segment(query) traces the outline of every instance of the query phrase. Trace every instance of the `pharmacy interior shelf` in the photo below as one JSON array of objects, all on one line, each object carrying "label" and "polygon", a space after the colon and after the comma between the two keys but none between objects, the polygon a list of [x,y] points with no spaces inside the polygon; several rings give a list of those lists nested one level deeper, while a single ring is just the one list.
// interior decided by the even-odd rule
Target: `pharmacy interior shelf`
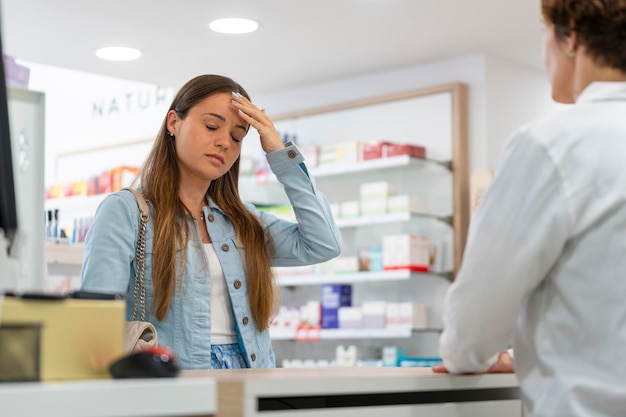
[{"label": "pharmacy interior shelf", "polygon": [[323,274],[309,274],[277,275],[278,282],[280,286],[298,286],[311,285],[334,284],[348,284],[364,282],[399,281],[415,278],[426,275],[431,275],[438,276],[449,279],[451,276],[451,272],[416,272],[408,270],[395,270],[393,271],[368,271],[353,273]]},{"label": "pharmacy interior shelf", "polygon": [[[397,155],[399,156],[388,157],[350,163],[341,163],[323,164],[316,167],[307,167],[312,175],[316,178],[328,177],[332,176],[391,168],[410,166],[418,167],[423,164],[439,165],[447,169],[451,169],[453,164],[449,161],[424,158],[417,158],[406,155]],[[267,173],[263,173],[260,175],[240,176],[240,183],[245,182],[260,185],[266,184],[270,182],[277,182],[276,178],[273,174]]]},{"label": "pharmacy interior shelf", "polygon": [[378,224],[398,223],[407,222],[414,218],[431,218],[445,223],[451,225],[452,223],[452,216],[442,216],[425,213],[418,213],[401,212],[395,213],[347,218],[339,218],[335,219],[336,226],[340,228],[344,228],[364,226],[368,226]]},{"label": "pharmacy interior shelf", "polygon": [[67,265],[82,266],[84,251],[84,245],[82,244],[56,243],[48,242],[46,244],[46,260],[48,264],[58,264]]},{"label": "pharmacy interior shelf", "polygon": [[103,193],[104,194],[70,196],[59,198],[50,198],[45,200],[44,205],[46,210],[57,209],[61,211],[70,208],[73,210],[81,209],[82,208],[91,210],[95,212],[95,209],[110,193]]},{"label": "pharmacy interior shelf", "polygon": [[[418,329],[412,329],[408,327],[401,327],[397,328],[388,328],[368,329],[364,328],[346,329],[325,329],[309,330],[307,335],[302,338],[303,341],[328,340],[345,339],[382,339],[405,338],[410,338],[414,332],[441,332],[441,329],[430,328]],[[296,334],[299,330],[291,328],[284,329],[278,328],[270,328],[270,336],[272,340],[295,340],[299,339]],[[317,331],[316,337],[311,335]]]},{"label": "pharmacy interior shelf", "polygon": [[356,173],[365,171],[407,166],[418,166],[421,164],[431,164],[440,165],[448,169],[452,166],[450,161],[443,161],[425,158],[417,158],[406,155],[395,156],[368,160],[349,164],[347,163],[324,164],[310,169],[311,173],[316,177],[321,177],[348,174],[349,173]]},{"label": "pharmacy interior shelf", "polygon": [[[439,165],[448,169],[452,166],[450,161],[428,159],[426,158],[416,158],[405,155],[398,155],[400,156],[387,157],[352,163],[347,163],[325,164],[309,169],[312,175],[317,178],[334,176],[388,168],[411,166],[418,166],[421,164],[430,164]],[[75,196],[53,199],[46,199],[45,204],[46,210],[58,208],[62,210],[68,207],[75,209],[79,206],[83,205],[88,208],[97,207],[99,204],[108,194],[99,194],[88,196]],[[260,186],[271,182],[277,183],[276,177],[272,174],[267,175],[259,175],[241,176],[239,179],[240,186],[251,185]],[[430,215],[439,218],[447,218],[444,216]]]}]

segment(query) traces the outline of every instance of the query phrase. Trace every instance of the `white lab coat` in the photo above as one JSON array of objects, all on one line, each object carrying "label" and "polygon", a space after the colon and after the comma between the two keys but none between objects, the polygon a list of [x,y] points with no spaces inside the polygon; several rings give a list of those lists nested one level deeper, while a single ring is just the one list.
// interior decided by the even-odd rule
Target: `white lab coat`
[{"label": "white lab coat", "polygon": [[519,129],[508,140],[501,155],[494,179],[472,219],[464,258],[457,278],[446,295],[444,309],[444,329],[440,341],[440,354],[446,367],[453,373],[484,371],[496,361],[497,354],[513,345],[515,352],[515,366],[528,416],[626,416],[626,82],[595,82],[583,91],[572,108]]}]

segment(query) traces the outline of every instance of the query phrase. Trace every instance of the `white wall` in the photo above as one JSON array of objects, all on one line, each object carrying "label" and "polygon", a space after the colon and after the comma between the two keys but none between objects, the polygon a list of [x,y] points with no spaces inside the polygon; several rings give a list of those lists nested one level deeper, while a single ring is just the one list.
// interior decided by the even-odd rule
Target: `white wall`
[{"label": "white wall", "polygon": [[269,114],[280,114],[373,97],[411,90],[458,81],[469,85],[469,133],[471,145],[470,166],[480,166],[486,163],[485,141],[486,132],[485,87],[485,68],[483,56],[476,55],[419,65],[378,73],[345,79],[318,85],[304,86],[300,88],[252,98],[263,103]]},{"label": "white wall", "polygon": [[63,154],[153,138],[158,130],[175,92],[172,88],[164,88],[149,84],[135,82],[27,62],[19,61],[30,69],[29,89],[45,93],[46,101],[45,133],[46,137],[45,163],[46,167],[45,184],[49,186],[55,182],[71,182],[89,175],[97,175],[102,171],[117,165],[132,164],[144,157],[126,149],[104,158],[92,158],[88,155],[74,158],[69,162],[59,164],[58,156]]},{"label": "white wall", "polygon": [[486,117],[485,142],[487,155],[486,166],[494,168],[500,151],[504,142],[514,129],[538,117],[563,109],[563,106],[556,103],[551,99],[551,90],[549,82],[544,72],[531,68],[522,66],[506,61],[490,57],[485,57],[485,87]]}]

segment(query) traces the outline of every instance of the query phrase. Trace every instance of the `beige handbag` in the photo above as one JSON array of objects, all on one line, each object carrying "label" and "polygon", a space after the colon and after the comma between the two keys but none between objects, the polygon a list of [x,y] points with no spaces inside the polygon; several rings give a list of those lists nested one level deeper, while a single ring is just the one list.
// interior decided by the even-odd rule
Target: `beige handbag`
[{"label": "beige handbag", "polygon": [[[146,292],[144,282],[146,241],[145,236],[148,221],[150,217],[148,205],[141,193],[134,189],[126,187],[125,189],[132,191],[136,199],[140,213],[140,223],[138,237],[136,245],[134,299],[134,304],[132,321],[127,321],[125,327],[125,351],[128,354],[150,347],[155,347],[159,344],[156,329],[150,322],[145,321],[145,297]],[[141,312],[138,320],[138,310]]]}]

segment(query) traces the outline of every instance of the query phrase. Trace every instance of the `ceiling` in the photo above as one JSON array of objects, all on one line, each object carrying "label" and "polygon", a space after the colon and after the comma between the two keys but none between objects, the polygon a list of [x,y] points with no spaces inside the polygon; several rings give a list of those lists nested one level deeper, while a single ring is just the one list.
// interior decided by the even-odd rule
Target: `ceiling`
[{"label": "ceiling", "polygon": [[[177,88],[193,76],[204,73],[220,73],[236,79],[252,94],[263,94],[464,55],[483,54],[541,68],[540,0],[203,0],[0,0],[5,53],[22,60]],[[208,30],[208,22],[219,17],[248,17],[260,22],[260,29],[253,34],[223,35]],[[143,51],[142,59],[132,62],[105,62],[95,56],[95,49],[111,45],[136,47]]]}]

